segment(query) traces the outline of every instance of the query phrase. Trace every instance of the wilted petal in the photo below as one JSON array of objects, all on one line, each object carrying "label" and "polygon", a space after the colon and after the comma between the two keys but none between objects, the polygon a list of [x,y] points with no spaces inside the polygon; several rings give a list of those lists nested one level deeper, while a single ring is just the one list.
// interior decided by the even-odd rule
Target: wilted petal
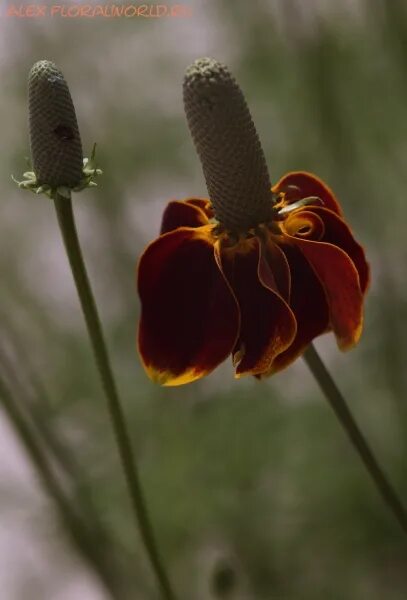
[{"label": "wilted petal", "polygon": [[361,335],[363,320],[363,296],[359,282],[359,276],[353,262],[343,250],[329,243],[306,240],[301,238],[288,236],[300,249],[313,268],[324,289],[329,306],[331,326],[336,336],[339,347],[344,350],[349,348],[356,344]]},{"label": "wilted petal", "polygon": [[205,210],[207,201],[203,199],[190,199],[192,200],[182,201],[175,200],[169,202],[163,214],[160,234],[163,234],[181,227],[200,227],[208,224],[208,217]]},{"label": "wilted petal", "polygon": [[329,311],[324,289],[307,260],[298,248],[290,244],[284,244],[282,248],[287,258],[291,274],[291,285],[290,306],[294,313],[297,323],[297,332],[294,340],[288,349],[276,357],[269,372],[264,375],[270,375],[285,368],[300,356],[312,340],[329,329]]},{"label": "wilted petal", "polygon": [[[306,197],[313,196],[319,197],[322,201],[324,206],[341,216],[342,212],[333,192],[323,181],[316,176],[306,172],[299,171],[297,172],[291,172],[282,177],[272,189],[276,193],[287,191],[288,197],[294,200],[298,200]],[[289,186],[294,186],[290,191]],[[298,188],[297,192],[294,188]]]},{"label": "wilted petal", "polygon": [[234,353],[234,363],[236,367],[236,377],[245,374],[258,374],[268,370],[275,357],[286,349],[293,341],[296,331],[296,324],[294,315],[288,305],[278,293],[268,264],[262,255],[262,251],[259,240],[254,237],[230,249],[222,249],[221,256],[222,269],[230,284],[237,299],[241,316],[240,334]]},{"label": "wilted petal", "polygon": [[140,260],[138,274],[138,286],[142,309],[138,340],[140,353],[145,369],[152,379],[164,385],[179,385],[190,382],[207,374],[222,362],[231,352],[235,344],[239,328],[239,310],[235,299],[214,258],[214,241],[211,234],[212,226],[195,229],[181,228],[162,236],[148,246]]},{"label": "wilted petal", "polygon": [[364,294],[368,286],[369,280],[369,266],[366,260],[365,254],[361,245],[357,243],[353,236],[351,231],[345,221],[330,211],[322,207],[313,207],[308,207],[309,211],[319,216],[323,220],[325,232],[321,240],[339,247],[351,258],[359,274],[361,290]]}]

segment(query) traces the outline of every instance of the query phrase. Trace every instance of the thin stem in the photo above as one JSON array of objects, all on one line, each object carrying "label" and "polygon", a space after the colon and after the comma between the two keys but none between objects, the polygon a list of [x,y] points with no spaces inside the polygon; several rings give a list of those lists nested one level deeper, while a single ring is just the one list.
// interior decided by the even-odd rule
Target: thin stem
[{"label": "thin stem", "polygon": [[306,351],[303,356],[306,363],[314,376],[332,408],[341,423],[354,447],[372,479],[380,495],[391,511],[406,534],[407,534],[407,513],[396,492],[390,483],[375,457],[361,431],[355,421],[347,405],[345,400],[325,366],[318,354],[314,346],[311,344]]},{"label": "thin stem", "polygon": [[[110,571],[117,571],[114,561],[112,542],[109,534],[100,518],[86,484],[81,468],[49,421],[51,409],[51,402],[39,377],[31,368],[24,351],[20,346],[17,336],[13,336],[14,348],[18,347],[20,367],[18,373],[13,362],[3,350],[0,343],[0,372],[3,371],[6,378],[3,387],[8,380],[12,385],[15,408],[26,422],[26,428],[32,431],[32,437],[40,441],[46,455],[50,457],[50,462],[55,464],[58,473],[62,474],[73,490],[72,497],[73,506],[77,507],[77,512],[86,524],[89,534],[92,538],[94,545],[99,547],[98,552],[106,555],[104,563],[110,565]],[[33,393],[28,393],[19,376],[21,372],[21,364],[24,364]],[[115,575],[115,579],[119,582],[119,577]],[[105,565],[102,570],[107,570]]]},{"label": "thin stem", "polygon": [[99,576],[112,598],[119,600],[121,593],[119,584],[112,572],[109,563],[103,553],[103,549],[94,543],[86,522],[82,520],[72,507],[62,488],[60,483],[53,471],[47,457],[30,425],[22,413],[17,401],[9,387],[0,375],[0,400],[9,420],[20,440],[29,458],[35,467],[44,489],[53,501],[58,511],[60,519],[78,550]]},{"label": "thin stem", "polygon": [[148,513],[132,448],[116,386],[108,354],[96,305],[87,274],[80,246],[75,224],[71,200],[56,194],[54,199],[59,225],[75,283],[83,312],[94,355],[108,404],[108,408],[122,465],[126,480],[136,521],[140,530],[141,536],[162,595],[167,600],[176,600],[158,551]]}]

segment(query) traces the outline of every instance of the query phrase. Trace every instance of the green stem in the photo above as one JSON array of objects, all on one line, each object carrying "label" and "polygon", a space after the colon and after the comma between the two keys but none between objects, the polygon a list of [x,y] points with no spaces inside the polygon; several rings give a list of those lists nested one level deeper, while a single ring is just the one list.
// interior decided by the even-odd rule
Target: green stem
[{"label": "green stem", "polygon": [[[18,360],[19,368],[17,372],[14,364],[0,344],[0,364],[6,378],[12,385],[15,409],[24,420],[33,440],[38,439],[44,449],[44,454],[50,457],[51,464],[55,463],[56,471],[62,474],[64,480],[69,481],[69,487],[74,490],[70,501],[85,524],[98,554],[106,556],[100,570],[107,572],[106,566],[110,565],[108,571],[114,574],[115,581],[120,582],[115,563],[114,549],[111,538],[100,518],[86,484],[81,468],[60,437],[54,430],[50,421],[51,413],[51,404],[41,380],[32,369],[27,357],[16,336],[12,336],[14,349],[18,350]],[[33,394],[28,393],[20,378],[23,363]],[[7,340],[11,342],[10,333]],[[16,423],[15,415],[12,423]],[[4,381],[3,388],[7,385]],[[0,378],[0,387],[2,382]]]},{"label": "green stem", "polygon": [[71,502],[66,496],[35,434],[20,409],[16,399],[5,382],[0,375],[0,399],[8,418],[25,449],[27,455],[35,467],[44,489],[53,501],[58,511],[60,519],[80,553],[93,568],[100,578],[111,597],[117,600],[121,597],[120,587],[111,570],[109,563],[103,555],[103,549],[95,545],[86,523],[79,516],[71,506]]},{"label": "green stem", "polygon": [[352,444],[366,468],[382,498],[397,520],[403,530],[407,535],[407,513],[396,492],[390,483],[375,457],[351,413],[344,398],[332,378],[318,354],[314,346],[311,344],[303,355],[304,359],[346,432]]},{"label": "green stem", "polygon": [[123,469],[127,483],[135,518],[141,533],[142,539],[163,597],[167,600],[176,600],[157,548],[141,486],[140,480],[130,441],[109,358],[96,305],[87,274],[80,246],[75,224],[71,200],[56,194],[54,199],[59,225],[75,283],[83,312],[94,355],[102,382],[108,405],[109,412]]}]

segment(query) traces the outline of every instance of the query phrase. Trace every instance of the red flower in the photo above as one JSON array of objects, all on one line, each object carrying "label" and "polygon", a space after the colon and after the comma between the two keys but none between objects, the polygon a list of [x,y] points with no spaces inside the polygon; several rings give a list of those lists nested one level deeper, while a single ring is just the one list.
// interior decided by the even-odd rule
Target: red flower
[{"label": "red flower", "polygon": [[[241,104],[240,90],[222,65],[204,58],[195,64],[186,79],[186,98],[187,116],[204,168],[212,201],[196,198],[170,202],[164,212],[160,237],[149,245],[140,259],[138,274],[138,287],[142,308],[138,339],[140,355],[147,374],[155,381],[164,385],[182,385],[208,374],[231,354],[237,377],[248,374],[259,376],[270,375],[290,365],[318,335],[332,330],[341,349],[346,350],[356,344],[362,331],[363,301],[369,278],[369,270],[362,247],[355,241],[332,191],[316,176],[303,172],[288,173],[270,190],[267,173],[258,155],[261,150],[251,121],[242,136],[239,131],[229,145],[215,118],[221,115],[222,128],[230,116],[230,123],[245,122],[247,106]],[[219,134],[222,139],[222,152],[237,147],[241,149],[236,164],[231,160],[225,162],[221,170],[211,169],[207,153],[213,158]],[[204,148],[195,129],[197,114],[201,118],[204,106],[216,123],[211,130],[205,121]],[[196,94],[197,68],[201,104],[187,111],[191,80]],[[221,83],[213,89],[214,71],[221,72]],[[232,95],[234,106],[238,105],[238,112],[229,109]],[[208,69],[210,77],[210,96],[208,105]],[[232,177],[226,173],[225,165],[231,167]],[[224,95],[229,102],[225,112]],[[255,178],[246,183],[256,169]],[[229,193],[237,179],[241,181]]]}]

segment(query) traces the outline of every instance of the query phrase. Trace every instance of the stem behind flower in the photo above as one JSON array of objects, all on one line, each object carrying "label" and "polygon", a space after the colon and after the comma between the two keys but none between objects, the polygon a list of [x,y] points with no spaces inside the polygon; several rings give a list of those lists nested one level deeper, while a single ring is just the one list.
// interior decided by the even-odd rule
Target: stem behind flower
[{"label": "stem behind flower", "polygon": [[317,381],[326,398],[331,406],[346,432],[351,442],[365,466],[377,489],[382,498],[389,508],[403,530],[407,535],[407,513],[396,492],[390,483],[375,457],[361,431],[355,421],[347,405],[345,400],[325,366],[312,343],[305,352],[303,358]]}]

